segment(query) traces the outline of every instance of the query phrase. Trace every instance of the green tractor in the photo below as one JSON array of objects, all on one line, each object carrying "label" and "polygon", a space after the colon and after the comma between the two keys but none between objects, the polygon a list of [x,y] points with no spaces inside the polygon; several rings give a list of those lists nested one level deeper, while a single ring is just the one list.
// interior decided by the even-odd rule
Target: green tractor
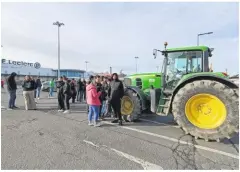
[{"label": "green tractor", "polygon": [[207,140],[214,140],[218,141],[224,138],[230,138],[234,133],[239,131],[239,87],[228,79],[227,74],[222,72],[212,72],[209,67],[209,59],[212,55],[212,49],[205,46],[184,47],[182,48],[167,49],[167,43],[165,43],[165,49],[161,51],[154,48],[153,53],[155,59],[159,51],[164,57],[163,65],[160,83],[162,87],[155,89],[150,89],[150,98],[147,98],[146,94],[139,87],[131,86],[126,86],[125,90],[125,94],[122,100],[122,112],[124,120],[132,121],[137,120],[143,111],[150,108],[152,112],[162,116],[166,116],[172,114],[177,124],[184,130],[186,134],[190,134],[196,138],[201,138]]},{"label": "green tractor", "polygon": [[126,77],[124,77],[124,85],[127,86],[132,86],[140,88],[147,96],[150,96],[150,88],[161,88],[161,74],[159,73],[142,73],[138,74],[133,74]]}]

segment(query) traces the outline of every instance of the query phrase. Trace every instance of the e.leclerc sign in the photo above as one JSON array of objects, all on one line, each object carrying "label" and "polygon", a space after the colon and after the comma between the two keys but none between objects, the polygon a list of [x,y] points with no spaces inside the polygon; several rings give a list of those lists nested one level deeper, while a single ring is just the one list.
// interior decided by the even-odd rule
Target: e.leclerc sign
[{"label": "e.leclerc sign", "polygon": [[33,67],[37,69],[41,68],[41,64],[37,62],[33,63],[31,63],[20,61],[15,61],[4,59],[2,59],[2,64],[10,64],[18,66]]}]

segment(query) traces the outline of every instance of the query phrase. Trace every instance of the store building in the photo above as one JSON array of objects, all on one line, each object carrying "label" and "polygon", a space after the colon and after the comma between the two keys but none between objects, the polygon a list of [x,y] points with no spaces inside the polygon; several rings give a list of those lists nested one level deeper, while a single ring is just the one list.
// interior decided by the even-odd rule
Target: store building
[{"label": "store building", "polygon": [[[16,81],[17,80],[23,80],[26,75],[29,75],[33,77],[37,77],[40,76],[41,80],[44,81],[48,81],[52,79],[52,78],[57,79],[57,70],[55,69],[47,68],[41,67],[43,66],[39,63],[37,62],[33,62],[15,61],[6,59],[2,59],[1,68],[1,75],[2,79],[6,78],[7,77],[13,72],[17,73]],[[88,76],[85,72],[84,70],[70,69],[61,69],[60,71],[60,75],[62,76],[64,75],[69,78],[75,78],[75,79],[79,78],[83,78],[84,76]]]}]

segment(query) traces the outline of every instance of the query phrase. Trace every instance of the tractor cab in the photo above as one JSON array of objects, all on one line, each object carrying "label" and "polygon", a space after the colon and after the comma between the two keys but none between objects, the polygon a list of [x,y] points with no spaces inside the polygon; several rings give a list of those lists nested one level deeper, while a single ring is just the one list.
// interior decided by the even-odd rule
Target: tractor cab
[{"label": "tractor cab", "polygon": [[[163,69],[162,73],[166,76],[161,78],[165,81],[162,81],[162,88],[169,88],[173,89],[178,83],[184,75],[186,75],[203,72],[208,72],[210,71],[209,64],[209,58],[210,56],[211,58],[213,49],[211,49],[205,46],[196,46],[192,47],[186,47],[180,48],[166,49],[166,46],[164,51],[162,51],[154,49],[153,55],[156,57],[158,51],[162,52],[163,56],[164,55]],[[164,45],[167,46],[167,44]]]}]

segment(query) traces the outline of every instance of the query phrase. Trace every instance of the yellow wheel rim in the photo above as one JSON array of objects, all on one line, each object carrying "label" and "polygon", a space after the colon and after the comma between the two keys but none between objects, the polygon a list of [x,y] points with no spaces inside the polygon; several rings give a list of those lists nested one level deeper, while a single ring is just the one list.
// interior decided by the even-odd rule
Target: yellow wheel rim
[{"label": "yellow wheel rim", "polygon": [[133,102],[129,96],[123,96],[121,104],[122,104],[121,107],[121,111],[122,115],[131,115],[133,111],[134,107],[134,103]]},{"label": "yellow wheel rim", "polygon": [[220,99],[213,95],[209,94],[197,94],[189,99],[186,104],[185,107],[185,113],[189,121],[194,125],[202,129],[213,129],[219,127],[225,120],[227,115],[227,111],[225,106],[223,102]]}]

